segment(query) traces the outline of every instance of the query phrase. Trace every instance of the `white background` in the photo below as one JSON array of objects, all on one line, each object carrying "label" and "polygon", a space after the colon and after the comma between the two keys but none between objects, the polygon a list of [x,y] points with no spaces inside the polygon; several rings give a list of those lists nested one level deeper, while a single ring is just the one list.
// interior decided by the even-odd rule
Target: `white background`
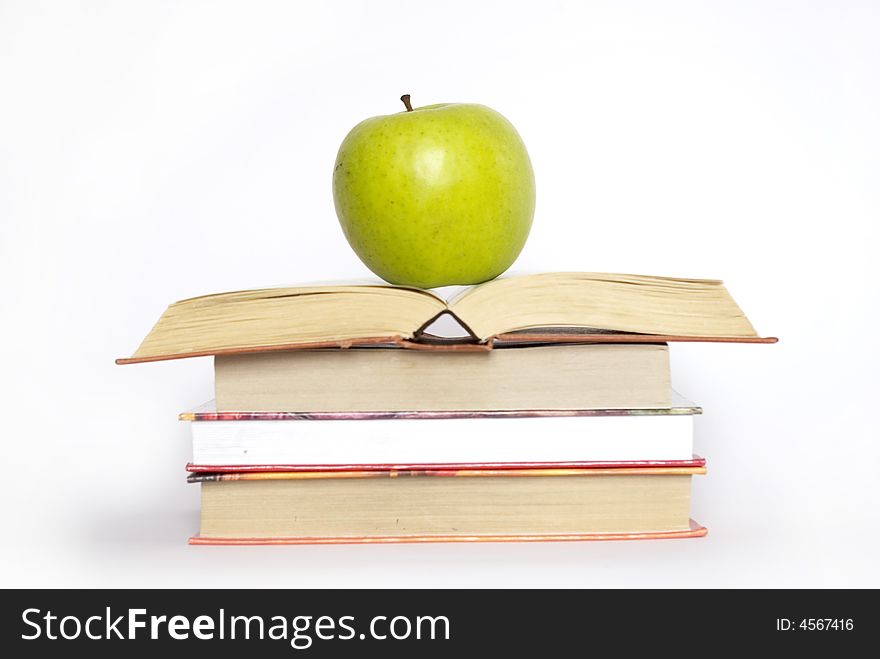
[{"label": "white background", "polygon": [[[880,586],[877,550],[880,531],[878,388],[878,223],[880,212],[880,5],[868,2],[466,2],[0,2],[0,301],[2,506],[0,568],[2,586]],[[184,543],[197,526],[198,488],[183,482],[189,430],[175,415],[212,397],[210,359],[119,367],[112,360],[131,353],[169,302],[202,293],[369,275],[345,242],[333,210],[329,181],[337,147],[351,126],[368,116],[397,112],[404,91],[418,104],[452,101],[481,102],[502,112],[517,126],[532,155],[539,200],[532,235],[513,270],[587,270],[722,278],[762,334],[782,337],[778,346],[675,345],[672,354],[675,386],[706,409],[697,426],[697,449],[709,460],[709,475],[696,480],[692,515],[711,529],[704,540],[621,543],[237,548],[194,548]]]}]

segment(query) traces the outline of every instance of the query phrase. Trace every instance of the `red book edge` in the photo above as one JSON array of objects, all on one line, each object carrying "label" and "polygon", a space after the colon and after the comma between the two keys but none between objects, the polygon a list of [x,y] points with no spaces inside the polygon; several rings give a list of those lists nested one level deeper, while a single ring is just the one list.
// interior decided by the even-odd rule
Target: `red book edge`
[{"label": "red book edge", "polygon": [[214,402],[207,403],[200,409],[180,413],[177,418],[181,421],[197,422],[232,421],[304,421],[399,420],[521,418],[542,417],[580,417],[696,415],[702,413],[702,408],[692,403],[681,400],[672,400],[672,407],[562,410],[485,410],[459,411],[373,411],[351,412],[294,412],[264,411],[260,412],[232,411],[218,412],[209,408]]},{"label": "red book edge", "polygon": [[289,343],[280,343],[272,345],[242,346],[231,348],[218,348],[182,353],[174,353],[141,357],[117,358],[114,363],[121,365],[208,356],[243,354],[304,349],[346,349],[369,346],[430,351],[482,352],[496,349],[506,349],[534,345],[557,345],[565,343],[593,344],[598,343],[656,343],[679,342],[742,343],[757,343],[772,344],[778,342],[778,337],[741,336],[691,336],[610,332],[606,334],[588,333],[574,333],[570,334],[531,332],[500,333],[482,342],[472,341],[433,343],[404,338],[398,335],[379,337],[364,337],[333,341]]},{"label": "red book edge", "polygon": [[614,469],[658,467],[704,467],[707,461],[699,455],[695,455],[689,460],[595,461],[547,462],[424,463],[414,464],[347,464],[313,465],[207,465],[188,463],[185,470],[192,474],[215,473],[288,472],[319,472],[400,471],[454,471],[520,469]]},{"label": "red book edge", "polygon": [[590,541],[673,539],[704,537],[708,532],[707,528],[690,519],[688,529],[654,532],[626,533],[531,534],[511,535],[468,535],[464,536],[436,535],[386,536],[364,537],[319,536],[309,537],[263,538],[234,538],[193,536],[187,541],[191,545],[314,545],[362,544],[447,543],[530,542],[557,542]]},{"label": "red book edge", "polygon": [[422,469],[418,470],[356,471],[238,472],[190,474],[187,482],[206,482],[239,481],[347,479],[402,478],[429,477],[439,478],[462,477],[579,477],[611,475],[647,475],[658,476],[681,475],[704,475],[707,471],[705,467],[678,467],[586,468],[554,468],[534,469],[477,469],[473,468],[458,470],[447,469],[433,470]]}]

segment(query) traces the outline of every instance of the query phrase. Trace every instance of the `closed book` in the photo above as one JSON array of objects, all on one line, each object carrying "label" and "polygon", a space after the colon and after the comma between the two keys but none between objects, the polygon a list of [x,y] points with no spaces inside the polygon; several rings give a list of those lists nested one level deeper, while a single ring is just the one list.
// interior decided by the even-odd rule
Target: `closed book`
[{"label": "closed book", "polygon": [[428,351],[378,348],[356,348],[345,350],[294,350],[215,356],[215,396],[218,411],[370,412],[447,411],[504,411],[669,408],[672,403],[668,345],[662,344],[601,344],[565,344],[516,347],[484,351]]},{"label": "closed book", "polygon": [[303,413],[281,412],[217,412],[212,402],[179,416],[190,423],[193,443],[193,459],[188,469],[195,472],[215,471],[312,470],[414,468],[462,468],[468,465],[494,466],[499,468],[546,464],[585,465],[644,464],[689,465],[693,459],[693,419],[702,409],[676,395],[672,407],[659,409],[554,410],[463,412],[347,412]]},{"label": "closed book", "polygon": [[192,475],[190,479],[201,482],[201,521],[199,534],[190,541],[196,544],[265,544],[306,543],[614,539],[660,537],[692,537],[706,532],[689,520],[691,476],[706,473],[703,467],[675,468],[471,470],[249,473]]}]

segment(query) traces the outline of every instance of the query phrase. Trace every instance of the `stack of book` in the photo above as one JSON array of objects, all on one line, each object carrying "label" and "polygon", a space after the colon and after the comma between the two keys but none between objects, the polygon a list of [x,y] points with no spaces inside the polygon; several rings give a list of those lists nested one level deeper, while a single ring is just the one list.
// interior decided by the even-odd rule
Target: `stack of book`
[{"label": "stack of book", "polygon": [[[667,538],[704,536],[706,529],[690,519],[691,477],[705,473],[705,460],[693,454],[693,419],[702,410],[671,390],[669,341],[775,342],[759,336],[720,281],[583,273],[549,273],[500,279],[465,290],[448,301],[426,290],[376,285],[306,287],[235,292],[185,300],[171,305],[127,363],[210,355],[214,358],[215,400],[180,417],[191,424],[193,444],[189,481],[201,484],[201,529],[193,544],[247,544]],[[432,328],[443,314],[452,317],[461,328],[460,336],[438,336]]]}]

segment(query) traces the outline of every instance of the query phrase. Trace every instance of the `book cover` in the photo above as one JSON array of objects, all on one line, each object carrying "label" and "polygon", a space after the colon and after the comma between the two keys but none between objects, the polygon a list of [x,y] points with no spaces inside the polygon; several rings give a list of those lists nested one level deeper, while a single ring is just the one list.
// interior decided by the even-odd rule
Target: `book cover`
[{"label": "book cover", "polygon": [[621,461],[563,462],[544,463],[508,462],[412,464],[367,464],[283,465],[274,464],[266,465],[203,465],[188,463],[185,468],[189,474],[187,480],[191,483],[226,480],[236,480],[241,478],[240,474],[252,472],[273,472],[277,473],[296,472],[381,472],[399,474],[403,472],[416,473],[428,473],[442,471],[466,471],[491,472],[501,470],[514,470],[561,471],[587,469],[699,468],[705,467],[706,459],[694,454],[691,460],[643,460]]},{"label": "book cover", "polygon": [[284,480],[352,479],[411,478],[433,477],[452,478],[497,477],[501,478],[536,477],[567,477],[613,475],[648,475],[652,476],[675,475],[704,475],[706,471],[704,459],[696,458],[699,465],[689,466],[591,468],[593,469],[552,467],[519,469],[471,468],[455,470],[450,469],[376,470],[360,470],[345,471],[335,470],[323,471],[253,472],[205,474],[192,474],[187,477],[188,482]]},{"label": "book cover", "polygon": [[630,408],[551,410],[525,410],[437,411],[392,411],[325,412],[267,411],[218,411],[214,399],[178,415],[178,420],[190,422],[229,421],[310,421],[333,420],[380,420],[403,419],[510,418],[584,416],[639,416],[662,415],[696,415],[702,413],[702,408],[673,391],[671,406],[664,408]]},{"label": "book cover", "polygon": [[427,543],[486,543],[509,542],[565,542],[681,539],[707,536],[708,529],[694,520],[690,520],[688,529],[669,531],[641,533],[603,533],[557,534],[487,535],[453,536],[431,535],[348,537],[331,536],[303,538],[299,537],[277,538],[234,538],[191,536],[188,541],[190,545],[219,546],[290,545],[386,544]]}]

